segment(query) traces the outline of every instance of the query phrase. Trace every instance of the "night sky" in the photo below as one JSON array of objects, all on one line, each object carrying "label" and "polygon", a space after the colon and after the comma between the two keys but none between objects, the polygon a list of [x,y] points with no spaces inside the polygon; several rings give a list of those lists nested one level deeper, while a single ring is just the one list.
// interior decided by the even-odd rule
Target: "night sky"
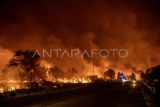
[{"label": "night sky", "polygon": [[[95,73],[100,76],[109,68],[115,69],[116,72],[123,72],[128,75],[133,72],[137,74],[141,70],[145,72],[147,68],[160,64],[160,29],[160,5],[157,1],[145,0],[22,0],[1,0],[0,3],[0,70],[4,69],[5,66],[12,57],[17,50],[33,50],[37,49],[41,54],[43,49],[49,52],[50,49],[58,49],[67,50],[70,55],[70,49],[78,49],[82,52],[86,49],[90,53],[90,49],[126,49],[128,52],[128,56],[125,58],[120,58],[116,51],[114,59],[112,56],[112,51],[107,58],[102,58],[97,55],[91,58],[85,56],[82,58],[75,58],[77,57],[69,58],[66,56],[62,58],[61,57],[57,58],[54,52],[52,58],[46,56],[45,58],[41,58],[41,66],[48,64],[52,66],[59,66],[64,70],[71,69],[72,67],[76,68],[79,73],[83,75],[92,75],[93,66],[95,66]],[[61,55],[62,53],[58,54]]]}]

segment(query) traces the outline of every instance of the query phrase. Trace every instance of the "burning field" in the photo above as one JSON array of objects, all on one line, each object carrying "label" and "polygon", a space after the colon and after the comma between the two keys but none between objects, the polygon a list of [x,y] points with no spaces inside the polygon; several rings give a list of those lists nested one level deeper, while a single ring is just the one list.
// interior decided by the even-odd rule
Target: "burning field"
[{"label": "burning field", "polygon": [[[0,93],[11,92],[22,89],[36,89],[48,87],[57,88],[59,84],[61,88],[65,84],[69,84],[84,83],[88,83],[92,82],[90,77],[84,76],[79,76],[77,71],[73,68],[72,69],[65,72],[57,67],[51,68],[40,67],[39,69],[41,70],[37,71],[30,71],[27,75],[26,70],[19,65],[17,66],[10,66],[4,69],[6,70],[2,71],[4,72],[1,77],[0,84]],[[41,74],[38,73],[42,72],[41,73]]]},{"label": "burning field", "polygon": [[76,77],[68,78],[68,79],[64,77],[65,78],[54,78],[53,76],[49,76],[47,72],[49,72],[50,71],[46,70],[46,78],[40,79],[41,78],[37,79],[32,80],[32,81],[28,79],[18,80],[11,80],[11,78],[8,82],[8,80],[1,80],[0,83],[0,99],[3,98],[19,97],[33,95],[41,94],[50,93],[61,90],[70,89],[78,87],[86,86],[87,84],[93,82],[92,80],[91,82],[91,78],[87,77]]},{"label": "burning field", "polygon": [[41,59],[39,55],[36,53],[35,55],[35,50],[32,51],[28,50],[24,51],[18,50],[20,51],[16,51],[14,56],[10,59],[8,63],[2,71],[2,73],[0,77],[0,92],[3,97],[1,98],[6,98],[15,96],[34,95],[32,94],[43,93],[53,92],[56,90],[71,88],[82,86],[95,81],[96,80],[98,80],[98,76],[81,75],[75,68],[67,69],[69,70],[65,71],[59,67],[53,65],[48,63]]}]

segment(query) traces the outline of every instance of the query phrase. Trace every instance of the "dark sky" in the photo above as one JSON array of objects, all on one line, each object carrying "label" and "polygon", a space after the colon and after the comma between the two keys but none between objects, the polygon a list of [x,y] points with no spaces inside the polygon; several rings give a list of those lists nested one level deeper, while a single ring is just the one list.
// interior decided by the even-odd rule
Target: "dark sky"
[{"label": "dark sky", "polygon": [[67,49],[69,53],[70,49],[78,49],[82,51],[82,52],[86,49],[88,52],[92,49],[126,49],[128,52],[128,56],[125,58],[119,58],[116,52],[114,59],[111,52],[107,58],[102,58],[98,56],[91,58],[86,57],[82,58],[69,58],[65,57],[61,58],[56,58],[53,54],[53,58],[46,57],[41,59],[43,63],[41,64],[47,63],[53,65],[58,66],[65,70],[74,67],[82,74],[91,74],[93,66],[95,66],[95,72],[99,75],[103,74],[106,69],[111,68],[116,70],[116,72],[124,72],[127,74],[141,70],[145,71],[148,67],[157,66],[160,62],[160,40],[159,36],[160,32],[160,10],[158,0],[153,1],[149,0],[58,0],[0,0],[0,54],[1,66],[0,70],[4,68],[4,66],[12,56],[15,51],[28,49],[30,50],[37,49],[41,52],[43,48],[48,51],[51,49]]}]

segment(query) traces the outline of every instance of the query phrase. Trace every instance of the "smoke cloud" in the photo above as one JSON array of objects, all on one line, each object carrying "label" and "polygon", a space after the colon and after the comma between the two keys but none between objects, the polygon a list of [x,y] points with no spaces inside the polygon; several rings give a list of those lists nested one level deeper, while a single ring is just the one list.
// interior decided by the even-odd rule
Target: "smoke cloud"
[{"label": "smoke cloud", "polygon": [[[119,1],[117,0],[113,1],[107,0],[109,1],[101,0],[99,1],[95,0],[89,1],[91,0],[82,1],[80,0],[76,1],[72,0],[66,1],[44,1],[40,0],[28,1],[21,1],[17,0],[15,1],[2,1],[0,4],[0,11],[1,15],[0,20],[0,45],[2,50],[4,49],[11,50],[12,53],[18,50],[24,50],[26,49],[33,50],[37,49],[42,55],[42,50],[45,49],[48,53],[50,49],[63,49],[58,55],[62,55],[63,50],[67,50],[71,56],[70,49],[79,49],[82,53],[85,49],[90,53],[90,49],[119,49],[126,49],[128,52],[128,56],[125,58],[120,58],[117,51],[115,55],[114,59],[112,55],[112,51],[107,58],[102,58],[95,54],[92,59],[85,56],[82,58],[75,58],[77,57],[69,58],[66,56],[57,58],[55,53],[53,51],[53,58],[47,57],[40,59],[52,64],[50,65],[58,66],[65,70],[75,67],[79,73],[83,75],[91,75],[93,72],[93,67],[94,65],[95,74],[102,76],[105,71],[110,68],[115,70],[117,72],[122,72],[128,75],[133,72],[137,74],[140,69],[144,71],[148,68],[159,64],[160,52],[159,47],[160,49],[159,36],[160,32],[158,28],[160,27],[159,14],[159,8],[156,1],[150,1],[142,2],[138,0],[129,1],[125,0]],[[14,55],[5,54],[6,58],[0,52],[3,64],[0,64],[0,70],[4,69],[4,64],[8,62],[8,60]]]}]

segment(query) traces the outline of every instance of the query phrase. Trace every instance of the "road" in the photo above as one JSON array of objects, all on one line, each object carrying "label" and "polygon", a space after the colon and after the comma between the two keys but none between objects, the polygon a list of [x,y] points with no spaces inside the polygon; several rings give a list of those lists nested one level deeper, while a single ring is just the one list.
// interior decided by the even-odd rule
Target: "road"
[{"label": "road", "polygon": [[51,93],[38,95],[24,97],[7,99],[0,100],[0,107],[147,107],[147,106],[141,92],[140,93],[140,88],[138,83],[134,84],[131,82],[108,82],[104,83],[101,83],[89,84],[81,88],[72,89],[68,90]]}]

